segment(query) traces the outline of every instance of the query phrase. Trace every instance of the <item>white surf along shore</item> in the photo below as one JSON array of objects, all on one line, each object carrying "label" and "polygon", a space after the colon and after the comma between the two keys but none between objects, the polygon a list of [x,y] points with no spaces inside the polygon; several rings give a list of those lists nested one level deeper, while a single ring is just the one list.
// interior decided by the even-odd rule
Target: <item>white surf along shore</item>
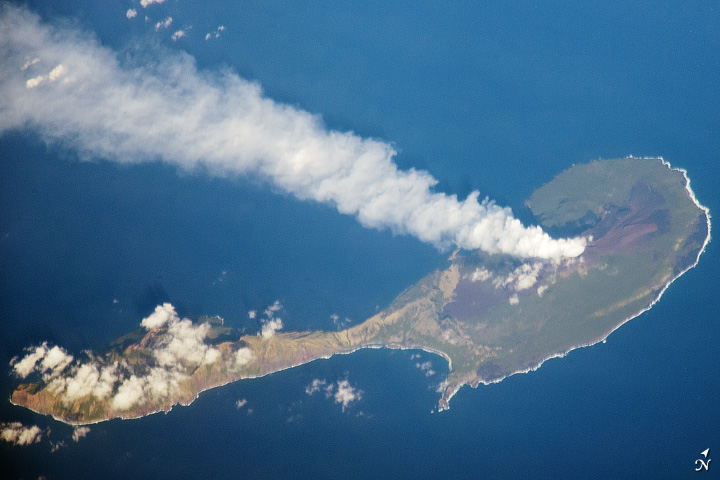
[{"label": "white surf along shore", "polygon": [[[476,389],[480,384],[487,385],[498,383],[512,375],[535,371],[545,362],[551,359],[564,357],[572,351],[581,348],[591,346],[604,341],[616,330],[626,323],[652,308],[659,300],[672,283],[685,273],[697,265],[711,238],[711,225],[709,209],[699,203],[690,185],[690,180],[685,169],[672,167],[669,162],[660,157],[635,157],[629,156],[625,158],[637,158],[645,160],[657,160],[670,169],[679,172],[683,175],[686,190],[690,198],[697,207],[705,213],[707,226],[707,235],[695,261],[690,265],[668,281],[659,292],[656,298],[646,307],[621,322],[605,334],[593,340],[572,347],[564,351],[550,355],[530,367],[512,372],[504,376],[488,381],[477,379],[471,382],[465,382],[455,385],[451,390],[444,393],[439,401],[436,411],[440,412],[449,409],[449,402],[465,384]],[[452,371],[452,360],[446,353],[429,347],[418,345],[409,346],[394,344],[367,344],[351,349],[337,352],[307,361],[298,363],[257,375],[242,376],[219,384],[210,386],[198,392],[194,398],[186,402],[180,402],[137,415],[120,415],[113,417],[125,420],[135,419],[162,412],[169,413],[175,405],[187,406],[194,402],[203,392],[242,380],[259,378],[320,360],[328,359],[336,355],[347,355],[362,349],[378,349],[383,348],[405,350],[421,350],[439,356],[448,362],[449,371]],[[55,420],[74,426],[95,424],[110,420],[111,418],[87,422],[73,422],[53,416]],[[42,413],[31,409],[36,413]]]},{"label": "white surf along shore", "polygon": [[672,167],[671,164],[662,157],[634,157],[630,155],[625,158],[637,158],[643,160],[657,160],[670,169],[682,173],[685,183],[685,188],[690,198],[697,207],[705,213],[707,228],[707,235],[702,246],[693,264],[689,266],[670,279],[666,285],[660,290],[656,298],[646,307],[624,320],[605,334],[596,339],[583,344],[579,344],[564,351],[549,356],[543,359],[533,366],[510,373],[506,375],[490,381],[479,380],[477,384],[472,385],[467,383],[462,383],[458,385],[450,392],[445,400],[445,405],[441,405],[437,411],[441,411],[449,409],[449,403],[451,399],[463,386],[467,385],[473,388],[477,388],[480,384],[487,385],[498,383],[512,375],[533,372],[542,366],[542,364],[551,359],[564,357],[574,350],[595,345],[606,340],[612,333],[631,320],[650,310],[659,301],[665,292],[675,280],[697,265],[701,256],[704,252],[711,238],[711,216],[708,208],[699,203],[691,187],[689,178],[685,169]]}]

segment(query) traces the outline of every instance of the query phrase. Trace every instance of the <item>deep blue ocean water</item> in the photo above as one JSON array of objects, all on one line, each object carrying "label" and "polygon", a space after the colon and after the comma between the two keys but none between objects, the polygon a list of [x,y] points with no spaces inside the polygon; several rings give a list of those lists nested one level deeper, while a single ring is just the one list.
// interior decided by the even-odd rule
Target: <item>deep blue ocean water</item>
[{"label": "deep blue ocean water", "polygon": [[[394,142],[399,150],[398,165],[429,170],[440,182],[438,189],[463,196],[475,188],[526,216],[522,203],[534,189],[574,163],[626,155],[660,155],[687,171],[698,199],[713,212],[720,211],[718,156],[720,145],[720,11],[706,2],[605,2],[598,4],[484,2],[476,6],[448,7],[431,3],[335,2],[172,2],[147,9],[156,19],[171,14],[177,23],[192,24],[194,34],[175,44],[142,23],[125,19],[126,4],[68,1],[29,3],[44,18],[70,17],[114,50],[137,41],[190,52],[204,70],[229,66],[244,77],[259,81],[269,97],[323,115],[328,126]],[[9,478],[360,478],[691,478],[701,451],[720,452],[720,299],[720,253],[712,241],[697,267],[675,282],[655,307],[612,334],[606,342],[547,362],[537,371],[474,390],[465,387],[452,399],[450,411],[430,414],[439,396],[434,390],[448,368],[438,356],[408,351],[366,350],[206,392],[191,406],[133,421],[112,421],[93,426],[88,436],[73,444],[68,427],[1,401],[0,419],[51,427],[50,439],[68,444],[52,454],[48,442],[22,448],[0,443],[1,468]],[[14,386],[7,363],[25,347],[47,340],[77,351],[101,346],[132,329],[158,302],[171,301],[182,315],[219,314],[237,328],[259,329],[246,312],[282,300],[286,329],[333,328],[331,313],[358,323],[444,261],[446,255],[407,237],[365,229],[326,206],[300,202],[251,179],[219,179],[185,173],[157,164],[121,167],[101,160],[83,163],[61,145],[45,146],[32,131],[0,137],[0,396],[7,399]],[[307,396],[304,389],[315,377],[332,382],[346,378],[364,394],[345,410],[322,395]],[[213,43],[201,37],[222,23],[227,31]],[[428,378],[414,364],[430,359],[437,374]],[[248,405],[238,410],[234,403],[243,397]],[[713,462],[705,476],[718,476]]]}]

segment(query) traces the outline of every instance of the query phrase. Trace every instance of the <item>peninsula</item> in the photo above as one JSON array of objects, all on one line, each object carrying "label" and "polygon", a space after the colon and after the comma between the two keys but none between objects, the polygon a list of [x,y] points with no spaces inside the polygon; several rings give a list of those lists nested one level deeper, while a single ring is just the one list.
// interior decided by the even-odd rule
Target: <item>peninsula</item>
[{"label": "peninsula", "polygon": [[71,424],[87,424],[119,417],[133,418],[191,403],[200,392],[241,379],[261,376],[334,355],[372,347],[422,349],[443,356],[451,367],[438,406],[442,411],[461,386],[496,382],[512,374],[535,369],[548,359],[603,340],[619,326],[650,308],[674,280],[696,264],[710,237],[709,212],[696,201],[684,171],[675,169],[660,158],[624,158],[573,166],[536,191],[527,202],[538,224],[555,236],[582,235],[588,239],[583,255],[558,262],[522,259],[473,251],[456,251],[444,268],[431,273],[397,296],[390,305],[364,322],[341,331],[283,332],[273,327],[255,335],[239,335],[217,318],[180,319],[170,304],[161,305],[142,322],[142,328],[119,339],[102,352],[87,352],[77,359],[58,347],[45,344],[27,350],[25,357],[13,359],[12,367],[21,382],[12,394],[11,402]]}]

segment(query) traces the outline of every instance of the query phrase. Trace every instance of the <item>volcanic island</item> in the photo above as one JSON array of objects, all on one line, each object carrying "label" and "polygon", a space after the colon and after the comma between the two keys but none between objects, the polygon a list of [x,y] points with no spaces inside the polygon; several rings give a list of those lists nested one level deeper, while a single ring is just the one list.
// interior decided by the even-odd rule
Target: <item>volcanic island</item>
[{"label": "volcanic island", "polygon": [[449,364],[449,373],[437,409],[447,410],[451,398],[461,386],[493,383],[515,373],[535,370],[546,360],[601,341],[621,325],[651,308],[673,281],[696,264],[710,237],[710,215],[695,199],[684,170],[673,169],[663,158],[625,158],[573,166],[534,192],[526,203],[539,226],[554,236],[582,236],[588,241],[582,256],[556,261],[521,259],[478,251],[456,251],[444,265],[398,295],[389,306],[365,321],[341,331],[272,332],[245,336],[224,325],[220,318],[179,319],[171,305],[158,306],[154,315],[143,320],[143,327],[120,338],[100,352],[87,351],[75,359],[60,348],[43,345],[27,349],[25,358],[15,358],[11,364],[21,382],[11,395],[11,402],[70,424],[89,424],[116,418],[135,418],[193,402],[200,392],[238,380],[259,377],[341,353],[349,353],[362,348],[420,349],[442,356]]}]

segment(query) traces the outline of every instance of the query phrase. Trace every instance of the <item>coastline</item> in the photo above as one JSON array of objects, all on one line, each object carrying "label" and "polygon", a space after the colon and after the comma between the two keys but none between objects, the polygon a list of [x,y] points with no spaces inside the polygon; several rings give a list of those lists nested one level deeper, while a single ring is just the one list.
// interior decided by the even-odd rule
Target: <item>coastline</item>
[{"label": "coastline", "polygon": [[326,360],[338,355],[348,355],[363,349],[381,349],[385,348],[393,350],[418,350],[437,355],[445,359],[448,363],[450,370],[452,369],[452,362],[449,356],[443,352],[428,347],[418,346],[406,346],[395,344],[366,344],[352,349],[340,351],[331,354],[318,357],[309,361],[291,365],[261,374],[255,375],[244,376],[214,385],[209,386],[198,391],[192,399],[186,402],[179,401],[164,408],[160,408],[135,415],[130,414],[126,415],[118,415],[111,417],[92,421],[82,422],[75,422],[60,418],[52,414],[40,412],[30,407],[13,402],[12,397],[8,400],[12,405],[24,408],[40,415],[49,416],[59,422],[72,426],[84,426],[97,424],[108,421],[117,419],[122,420],[133,420],[142,418],[160,413],[168,414],[174,407],[178,406],[185,407],[191,405],[204,392],[225,386],[229,384],[248,379],[253,379],[262,378],[270,375],[301,366],[310,364],[319,360]]},{"label": "coastline", "polygon": [[[685,169],[672,167],[663,157],[635,157],[631,155],[624,158],[634,158],[646,160],[656,160],[673,172],[679,172],[682,176],[686,193],[694,205],[705,214],[707,233],[693,263],[680,271],[657,289],[657,295],[647,306],[620,322],[605,333],[593,340],[575,345],[563,351],[551,354],[528,367],[512,371],[502,376],[488,380],[479,378],[446,384],[434,411],[448,410],[450,401],[465,384],[476,389],[480,384],[487,385],[500,382],[513,375],[535,371],[547,361],[554,358],[563,358],[572,351],[580,348],[592,346],[604,341],[616,330],[629,321],[641,315],[652,308],[660,299],[673,282],[698,264],[701,257],[711,239],[711,217],[709,209],[699,203],[692,189],[690,180]],[[136,413],[118,414],[110,417],[84,422],[76,422],[62,419],[50,413],[43,413],[26,406],[13,402],[11,395],[10,404],[17,406],[21,406],[41,415],[50,415],[53,419],[72,426],[90,425],[116,419],[127,420],[140,418],[162,412],[167,414],[176,406],[190,406],[203,392],[245,379],[259,378],[293,368],[311,363],[317,360],[328,359],[336,355],[347,355],[362,349],[378,349],[383,348],[399,350],[418,350],[437,355],[445,359],[448,363],[449,372],[453,371],[452,359],[445,352],[421,345],[405,345],[394,343],[385,344],[381,343],[360,344],[355,347],[337,351],[261,373],[246,376],[228,377],[214,384],[209,384],[199,389],[191,399],[177,401],[171,404],[152,409],[135,408]],[[468,379],[472,372],[463,378]]]},{"label": "coastline", "polygon": [[510,376],[532,372],[537,370],[547,361],[556,358],[563,358],[571,352],[578,349],[592,346],[605,341],[614,332],[628,322],[648,311],[660,300],[662,296],[674,281],[696,266],[711,239],[711,216],[708,208],[699,203],[690,185],[690,180],[685,169],[681,168],[675,168],[662,157],[635,157],[630,155],[624,158],[636,158],[644,160],[658,160],[672,171],[680,172],[683,176],[687,193],[694,204],[705,213],[708,232],[704,242],[694,262],[671,279],[660,291],[655,299],[645,308],[620,323],[608,332],[596,340],[574,346],[562,352],[551,355],[543,359],[533,366],[512,372],[496,379],[487,381],[478,379],[476,384],[464,382],[455,387],[445,399],[444,395],[440,402],[445,403],[439,407],[438,411],[448,410],[450,399],[465,385],[476,388],[480,385],[489,385],[499,383]]}]

